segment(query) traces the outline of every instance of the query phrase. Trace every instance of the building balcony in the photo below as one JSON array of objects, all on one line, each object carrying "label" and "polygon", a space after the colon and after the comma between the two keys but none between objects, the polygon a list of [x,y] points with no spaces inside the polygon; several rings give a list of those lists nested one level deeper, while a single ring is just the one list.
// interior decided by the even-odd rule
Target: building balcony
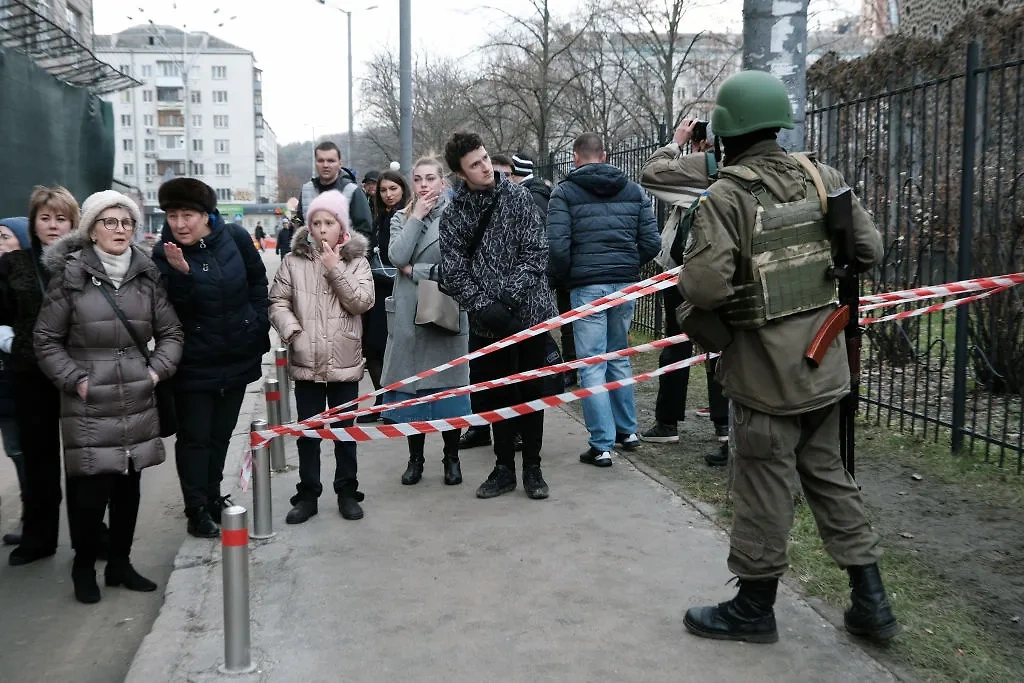
[{"label": "building balcony", "polygon": [[158,111],[175,110],[180,110],[184,107],[185,103],[183,99],[177,100],[159,100],[155,103]]},{"label": "building balcony", "polygon": [[153,86],[157,87],[182,88],[182,78],[179,76],[158,76],[153,78],[151,82]]},{"label": "building balcony", "polygon": [[162,149],[158,150],[158,155],[157,157],[159,161],[184,161],[186,157],[186,151],[183,147],[178,149]]}]

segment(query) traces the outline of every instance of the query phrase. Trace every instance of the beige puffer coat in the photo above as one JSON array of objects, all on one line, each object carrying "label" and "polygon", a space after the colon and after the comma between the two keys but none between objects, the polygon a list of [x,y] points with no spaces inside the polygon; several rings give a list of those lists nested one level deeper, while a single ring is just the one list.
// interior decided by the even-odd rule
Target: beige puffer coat
[{"label": "beige puffer coat", "polygon": [[372,308],[375,298],[372,274],[366,257],[368,242],[361,234],[354,232],[343,248],[340,263],[328,272],[315,256],[315,252],[308,239],[308,228],[300,228],[292,240],[292,251],[283,259],[270,290],[270,321],[284,342],[290,344],[290,370],[292,379],[317,382],[355,382],[362,378],[364,366],[362,351],[362,314]]},{"label": "beige puffer coat", "polygon": [[[53,275],[34,330],[35,349],[40,368],[61,391],[61,421],[66,471],[70,477],[110,473],[127,473],[130,459],[136,470],[162,463],[166,455],[160,436],[151,368],[163,382],[173,375],[183,352],[183,330],[160,282],[160,274],[153,262],[140,250],[132,246],[132,260],[120,288],[115,290],[91,244],[75,231],[47,248],[43,258],[44,265]],[[106,287],[142,340],[157,339],[148,365],[127,330],[97,287]],[[84,402],[77,393],[77,384],[84,379],[89,380]]]}]

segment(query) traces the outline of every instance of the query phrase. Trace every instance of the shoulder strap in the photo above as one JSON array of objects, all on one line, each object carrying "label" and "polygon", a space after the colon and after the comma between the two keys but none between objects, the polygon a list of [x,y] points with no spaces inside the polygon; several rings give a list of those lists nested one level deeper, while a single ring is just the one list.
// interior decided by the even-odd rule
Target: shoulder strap
[{"label": "shoulder strap", "polygon": [[760,183],[760,177],[758,173],[749,167],[738,165],[731,165],[722,167],[718,171],[719,178],[727,178],[732,180],[749,190],[756,184]]},{"label": "shoulder strap", "polygon": [[109,291],[103,285],[99,279],[94,276],[92,279],[93,284],[97,287],[128,332],[134,343],[148,364],[150,357],[147,348],[118,305],[117,305]]},{"label": "shoulder strap", "polygon": [[718,165],[714,152],[706,152],[706,164],[707,174],[709,179],[714,179],[719,172]]},{"label": "shoulder strap", "polygon": [[816,166],[805,153],[796,152],[791,154],[791,157],[798,161],[803,168],[809,175],[816,189],[821,203],[822,213],[826,215],[828,206],[827,195],[821,175]]},{"label": "shoulder strap", "polygon": [[226,223],[225,227],[230,233],[241,253],[242,245],[247,243],[251,244],[251,237],[247,230],[233,223]]},{"label": "shoulder strap", "polygon": [[485,232],[489,225],[495,208],[500,198],[495,197],[494,201],[484,210],[479,219],[471,241],[467,248],[467,257],[472,259],[482,240]]}]

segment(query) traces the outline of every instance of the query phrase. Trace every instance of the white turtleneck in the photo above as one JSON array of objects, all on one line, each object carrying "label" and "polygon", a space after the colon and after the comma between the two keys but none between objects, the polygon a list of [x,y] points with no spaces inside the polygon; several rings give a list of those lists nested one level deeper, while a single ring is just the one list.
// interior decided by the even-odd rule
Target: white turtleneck
[{"label": "white turtleneck", "polygon": [[127,273],[132,259],[132,251],[130,248],[120,255],[115,255],[107,253],[94,244],[93,248],[116,290],[118,289]]}]

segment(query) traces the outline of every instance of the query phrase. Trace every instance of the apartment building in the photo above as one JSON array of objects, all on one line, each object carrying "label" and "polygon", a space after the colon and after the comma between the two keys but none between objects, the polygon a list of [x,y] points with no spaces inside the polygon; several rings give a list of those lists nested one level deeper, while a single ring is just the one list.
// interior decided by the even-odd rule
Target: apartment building
[{"label": "apartment building", "polygon": [[95,49],[98,56],[144,84],[106,97],[113,104],[115,129],[115,179],[141,189],[148,228],[155,229],[164,221],[157,202],[157,189],[163,181],[178,176],[198,177],[216,190],[218,201],[233,206],[277,201],[277,139],[262,118],[262,76],[250,51],[203,32],[184,32],[174,27],[146,25],[133,27],[117,34],[94,36]]}]

